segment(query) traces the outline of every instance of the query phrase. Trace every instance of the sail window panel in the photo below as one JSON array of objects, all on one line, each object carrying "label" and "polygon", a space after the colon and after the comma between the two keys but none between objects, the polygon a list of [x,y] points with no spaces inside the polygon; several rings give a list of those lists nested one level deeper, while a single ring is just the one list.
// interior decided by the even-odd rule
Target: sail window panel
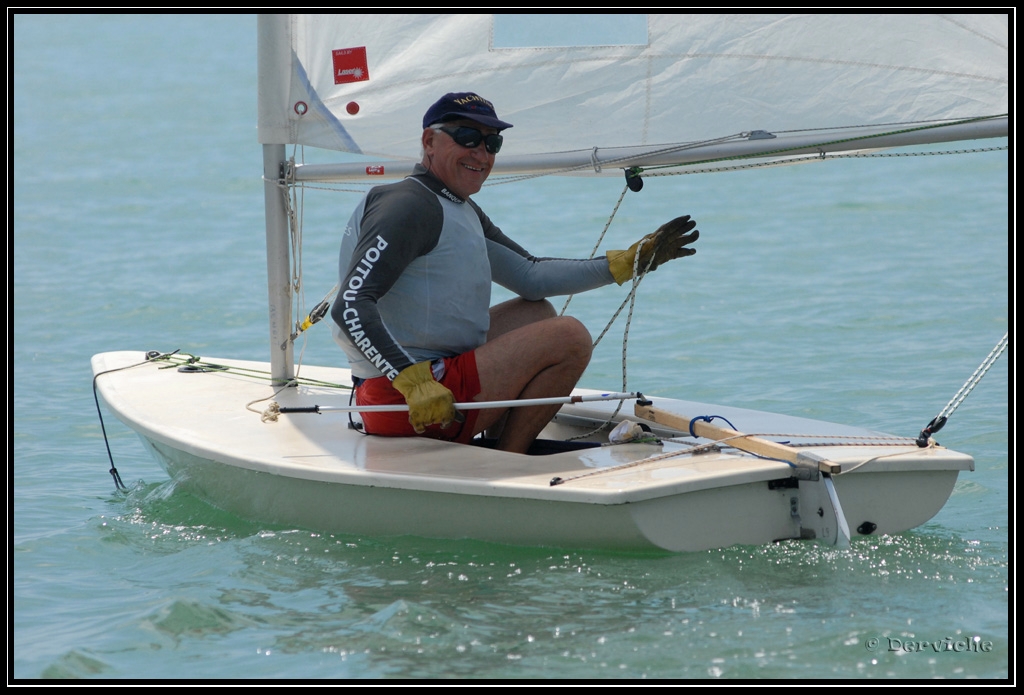
[{"label": "sail window panel", "polygon": [[648,46],[647,14],[495,14],[493,24],[492,45],[494,49],[620,46]]}]

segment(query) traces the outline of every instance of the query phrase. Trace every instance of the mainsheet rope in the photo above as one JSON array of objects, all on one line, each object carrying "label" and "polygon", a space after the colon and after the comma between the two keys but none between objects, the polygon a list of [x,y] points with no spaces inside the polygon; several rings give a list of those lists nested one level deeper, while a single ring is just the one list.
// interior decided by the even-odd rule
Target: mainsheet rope
[{"label": "mainsheet rope", "polygon": [[946,423],[948,419],[966,398],[996,361],[1008,347],[1008,332],[1007,332],[954,396],[940,412],[921,432],[917,439],[918,446],[922,448],[928,446],[931,435],[939,431]]}]

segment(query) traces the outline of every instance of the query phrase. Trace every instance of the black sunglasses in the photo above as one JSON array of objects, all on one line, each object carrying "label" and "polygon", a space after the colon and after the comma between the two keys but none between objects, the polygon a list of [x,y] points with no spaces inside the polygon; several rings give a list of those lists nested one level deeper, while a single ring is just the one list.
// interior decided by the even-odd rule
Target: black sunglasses
[{"label": "black sunglasses", "polygon": [[499,134],[491,134],[485,135],[479,130],[466,126],[453,127],[437,126],[437,129],[447,134],[459,145],[468,148],[473,148],[478,147],[482,141],[487,152],[493,154],[497,154],[500,150],[503,143],[503,137]]}]

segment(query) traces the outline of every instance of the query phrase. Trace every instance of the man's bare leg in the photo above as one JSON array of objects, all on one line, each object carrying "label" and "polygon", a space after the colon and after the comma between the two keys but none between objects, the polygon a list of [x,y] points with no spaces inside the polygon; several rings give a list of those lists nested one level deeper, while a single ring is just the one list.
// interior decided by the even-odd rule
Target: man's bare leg
[{"label": "man's bare leg", "polygon": [[531,301],[520,299],[513,299],[494,306],[490,310],[490,325],[487,337],[487,342],[493,340],[501,335],[526,325],[557,316],[557,312],[549,301],[545,300],[537,301]]},{"label": "man's bare leg", "polygon": [[[475,351],[482,392],[475,399],[481,401],[538,398],[569,395],[588,365],[592,349],[592,338],[584,325],[572,317],[554,317],[550,303],[513,300],[497,307],[492,314],[492,338]],[[493,425],[508,414],[498,442],[500,450],[524,453],[558,410],[560,405],[522,408],[484,410],[480,412],[475,429],[479,432]]]},{"label": "man's bare leg", "polygon": [[[501,303],[490,308],[490,324],[487,336],[487,341],[491,341],[500,336],[511,331],[533,323],[557,316],[557,312],[549,301],[545,300],[537,301],[530,301],[518,298]],[[504,429],[510,408],[495,422],[487,427],[484,432],[486,436],[492,439],[499,439]]]}]

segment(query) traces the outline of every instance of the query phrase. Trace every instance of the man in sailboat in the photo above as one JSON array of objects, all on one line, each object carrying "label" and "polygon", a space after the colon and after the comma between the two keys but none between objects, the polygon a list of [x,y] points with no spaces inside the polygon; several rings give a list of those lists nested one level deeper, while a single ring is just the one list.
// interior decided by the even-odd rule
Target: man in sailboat
[{"label": "man in sailboat", "polygon": [[[638,247],[638,267],[652,269],[669,260],[691,255],[698,233],[688,215],[671,221],[626,250],[587,260],[536,258],[503,234],[471,199],[487,179],[503,141],[502,131],[513,126],[499,119],[492,104],[474,93],[447,93],[425,112],[421,142],[424,156],[412,175],[401,182],[372,189],[355,210],[344,233],[340,256],[340,290],[333,306],[334,334],[350,361],[357,405],[409,404],[407,413],[362,413],[367,433],[394,436],[421,435],[464,443],[485,430],[497,430],[497,448],[523,454],[558,410],[559,405],[456,411],[454,403],[569,396],[590,361],[593,340],[584,325],[572,317],[558,316],[547,297],[570,294],[632,279]],[[490,307],[491,281],[514,291],[518,298]]]}]

